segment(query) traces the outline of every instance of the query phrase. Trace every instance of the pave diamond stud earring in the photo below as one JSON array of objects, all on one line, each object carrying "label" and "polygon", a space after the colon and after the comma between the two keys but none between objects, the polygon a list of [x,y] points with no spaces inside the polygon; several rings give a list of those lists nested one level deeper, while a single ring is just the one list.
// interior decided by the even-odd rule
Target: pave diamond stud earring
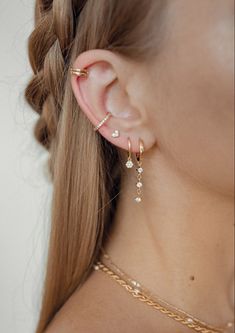
[{"label": "pave diamond stud earring", "polygon": [[131,156],[131,142],[129,136],[128,139],[128,158],[126,163],[126,167],[128,168],[132,168],[134,164],[133,164]]}]

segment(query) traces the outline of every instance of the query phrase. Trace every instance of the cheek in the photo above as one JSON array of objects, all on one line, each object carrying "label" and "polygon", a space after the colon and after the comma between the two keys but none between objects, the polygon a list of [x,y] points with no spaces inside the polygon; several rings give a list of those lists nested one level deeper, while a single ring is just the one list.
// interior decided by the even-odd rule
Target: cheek
[{"label": "cheek", "polygon": [[[224,193],[233,193],[233,78],[233,31],[231,21],[222,17],[211,17],[204,12],[200,13],[190,13],[185,20],[175,24],[174,34],[171,34],[163,54],[158,57],[155,65],[156,71],[152,77],[152,97],[149,105],[156,125],[156,136],[163,151],[177,163],[183,169],[198,181]],[[158,92],[158,100],[156,100],[156,88]],[[197,17],[202,17],[199,23]],[[198,6],[195,10],[199,10]]]}]

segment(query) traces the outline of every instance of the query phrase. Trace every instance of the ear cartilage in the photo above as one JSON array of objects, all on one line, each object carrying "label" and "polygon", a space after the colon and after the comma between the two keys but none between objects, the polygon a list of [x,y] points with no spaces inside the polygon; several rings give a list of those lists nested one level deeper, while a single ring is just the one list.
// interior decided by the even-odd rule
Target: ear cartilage
[{"label": "ear cartilage", "polygon": [[88,75],[88,71],[86,69],[72,68],[71,66],[70,71],[70,73],[73,75],[75,75],[79,77],[87,77]]},{"label": "ear cartilage", "polygon": [[101,121],[97,126],[93,128],[95,132],[96,131],[109,119],[109,117],[112,115],[109,111],[106,116],[105,116],[103,120],[101,120]]}]

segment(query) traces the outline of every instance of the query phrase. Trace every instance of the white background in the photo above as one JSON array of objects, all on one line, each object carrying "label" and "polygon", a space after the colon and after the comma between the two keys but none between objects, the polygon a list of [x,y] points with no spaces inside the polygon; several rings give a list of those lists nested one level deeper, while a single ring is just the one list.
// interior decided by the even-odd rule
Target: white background
[{"label": "white background", "polygon": [[31,72],[27,57],[27,38],[33,28],[34,0],[0,0],[0,150],[1,154],[0,161],[0,333],[33,333],[39,310],[41,289],[43,273],[43,264],[45,256],[48,227],[51,186],[46,178],[45,167],[47,156],[45,152],[36,142],[32,134],[37,115],[29,108],[24,100],[24,89]]}]

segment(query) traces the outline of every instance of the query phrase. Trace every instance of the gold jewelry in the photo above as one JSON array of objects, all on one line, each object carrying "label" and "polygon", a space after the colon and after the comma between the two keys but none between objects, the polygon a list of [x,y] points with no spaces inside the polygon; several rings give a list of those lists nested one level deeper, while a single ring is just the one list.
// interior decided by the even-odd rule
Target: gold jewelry
[{"label": "gold jewelry", "polygon": [[87,71],[89,70],[84,69],[74,68],[70,67],[70,73],[73,75],[75,75],[79,77],[87,77],[89,72]]},{"label": "gold jewelry", "polygon": [[126,167],[128,168],[132,168],[134,164],[133,164],[131,156],[131,142],[129,137],[127,138],[128,144],[128,158],[126,163]]},{"label": "gold jewelry", "polygon": [[[105,273],[109,276],[124,288],[134,297],[152,307],[156,310],[164,314],[182,324],[192,329],[197,332],[206,333],[221,333],[225,332],[225,329],[233,326],[232,322],[227,323],[226,328],[217,328],[207,324],[204,322],[175,307],[162,299],[153,295],[137,281],[131,278],[117,267],[113,262],[108,254],[102,249],[105,258],[108,259],[112,266],[114,267],[115,271],[111,269],[105,264],[99,260],[93,266],[95,270],[99,270]],[[117,275],[120,274],[121,276]],[[154,300],[157,299],[157,301]]]},{"label": "gold jewelry", "polygon": [[106,116],[105,116],[103,120],[101,120],[99,124],[95,127],[94,126],[94,131],[97,131],[109,118],[112,114],[109,112],[108,112]]},{"label": "gold jewelry", "polygon": [[142,163],[144,148],[143,140],[139,139],[139,153],[136,153],[136,158],[138,166],[136,170],[137,172],[137,181],[136,185],[137,189],[137,197],[135,197],[135,201],[138,203],[140,203],[142,200],[141,194],[142,195],[141,189],[143,185],[142,180],[141,182],[142,176],[142,174],[144,170],[142,167]]},{"label": "gold jewelry", "polygon": [[118,131],[117,129],[113,131],[112,136],[114,138],[116,138],[120,136],[120,134],[119,129]]},{"label": "gold jewelry", "polygon": [[[87,77],[89,72],[86,69],[74,68],[71,67],[70,69],[70,73],[73,75],[75,75],[79,77]],[[111,114],[109,111],[106,116],[104,118],[97,126],[93,128],[94,130],[95,131],[96,131],[108,120],[111,115]]]}]

